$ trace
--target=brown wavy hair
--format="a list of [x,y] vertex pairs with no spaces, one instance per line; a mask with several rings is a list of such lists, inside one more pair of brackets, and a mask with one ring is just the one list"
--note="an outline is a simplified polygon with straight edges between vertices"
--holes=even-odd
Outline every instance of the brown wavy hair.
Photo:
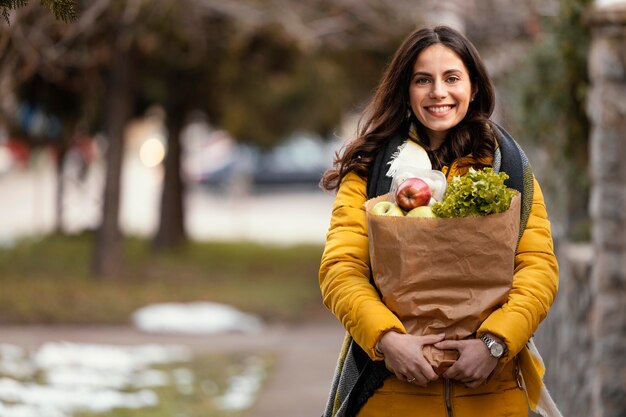
[[[358,124],[356,137],[345,145],[341,151],[336,152],[333,167],[325,172],[320,182],[322,188],[330,191],[337,190],[343,179],[348,173],[354,171],[358,176],[366,177],[378,151],[394,136],[400,134],[407,135],[411,121],[415,124],[421,141],[428,153],[434,169],[439,169],[455,160],[471,153],[476,160],[484,160],[493,156],[496,140],[490,128],[489,118],[494,110],[495,98],[493,85],[479,54],[474,45],[458,31],[446,26],[437,26],[433,28],[423,28],[415,31],[405,39],[395,53],[370,101],[362,113]],[[428,137],[424,127],[410,111],[411,116],[407,118],[407,113],[411,108],[409,102],[409,87],[414,64],[419,54],[426,48],[435,44],[442,44],[457,53],[469,72],[472,88],[476,93],[463,120],[449,131],[443,144],[436,149],[430,149]]]

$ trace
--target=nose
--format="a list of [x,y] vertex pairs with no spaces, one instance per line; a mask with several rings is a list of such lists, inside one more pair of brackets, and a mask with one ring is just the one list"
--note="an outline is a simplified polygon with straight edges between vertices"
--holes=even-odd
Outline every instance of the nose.
[[436,80],[431,84],[432,86],[430,93],[430,97],[434,99],[441,99],[446,97],[447,95],[447,91],[443,82],[439,80]]

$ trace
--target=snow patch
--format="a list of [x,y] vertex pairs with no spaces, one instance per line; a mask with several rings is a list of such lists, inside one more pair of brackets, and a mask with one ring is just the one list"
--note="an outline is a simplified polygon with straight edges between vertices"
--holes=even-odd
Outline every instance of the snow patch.
[[[159,396],[149,388],[174,384],[180,393],[191,395],[194,391],[195,376],[192,371],[182,367],[170,372],[153,369],[154,365],[189,361],[193,358],[190,349],[180,346],[166,346],[154,344],[127,346],[57,342],[42,344],[35,352],[29,352],[18,346],[0,343],[0,417],[71,417],[77,412],[85,411],[97,413],[105,412],[115,408],[140,408],[158,406]],[[136,327],[145,332],[159,332],[205,334],[215,334],[227,332],[259,333],[263,327],[261,319],[256,316],[242,312],[228,305],[205,302],[195,302],[186,304],[172,303],[151,305],[138,310],[133,314],[132,319]],[[205,394],[213,396],[215,408],[226,410],[242,410],[250,407],[254,401],[265,375],[265,369],[261,360],[257,358],[248,361],[244,368],[229,378],[226,390],[220,394],[216,384],[203,381],[202,387]]]
[[146,387],[165,385],[171,382],[167,373],[149,367],[158,364],[191,360],[191,351],[185,347],[156,345],[120,346],[55,342],[43,344],[38,350],[30,354],[20,347],[11,345],[0,345],[0,404],[0,417],[70,417],[78,411],[104,412],[116,408],[140,408],[157,406],[159,402],[157,394]]
[[227,332],[259,333],[263,326],[261,319],[256,316],[242,312],[231,306],[222,304],[207,302],[193,302],[191,303],[172,303],[156,304],[144,307],[133,313],[132,320],[135,326],[141,330],[147,332],[181,333],[194,334],[213,334]]
[[[118,407],[131,408],[140,408],[158,405],[158,396],[151,390],[141,390],[137,392],[127,393],[109,389],[95,389],[75,386],[70,388],[66,387],[47,386],[34,383],[23,383],[9,378],[0,378],[0,400],[11,403],[21,403],[21,413],[31,412],[35,415],[33,411],[28,411],[27,405],[33,410],[41,410],[52,411],[60,415],[70,415],[77,411],[104,412]],[[5,406],[5,410],[9,411],[15,407]],[[15,415],[7,412],[6,417]]]
[[265,374],[265,370],[263,364],[257,360],[251,360],[242,372],[229,378],[228,387],[223,395],[217,397],[214,401],[218,409],[233,411],[243,410],[251,407],[262,384]]

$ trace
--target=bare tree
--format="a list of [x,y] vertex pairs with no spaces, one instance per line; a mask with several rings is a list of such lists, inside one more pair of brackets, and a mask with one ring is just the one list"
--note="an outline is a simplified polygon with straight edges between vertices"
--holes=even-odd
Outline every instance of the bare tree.
[[[56,152],[56,173],[57,179],[55,231],[63,232],[63,195],[64,185],[63,170],[67,151],[75,132],[76,126],[83,121],[84,113],[80,102],[84,96],[83,92],[91,90],[84,87],[87,80],[82,73],[87,61],[84,57],[66,53],[68,49],[77,39],[74,25],[61,22],[45,11],[24,2],[20,9],[14,12],[13,24],[1,28],[0,57],[1,66],[0,73],[0,113],[9,123],[11,130],[18,133],[33,146],[53,146]],[[49,126],[38,131],[15,123],[16,115],[24,108],[31,108],[43,115],[48,120],[60,120],[60,128]],[[84,18],[75,25],[84,25]]]
[[[354,88],[368,53],[385,60],[388,39],[401,36],[417,22],[414,2],[382,0],[320,0],[309,2],[290,0],[272,0],[261,3],[251,0],[204,0],[162,1],[148,4],[135,0],[94,0],[83,3],[78,21],[60,28],[40,16],[34,24],[22,26],[19,21],[20,14],[35,13],[31,4],[16,14],[9,38],[0,39],[1,72],[0,87],[20,83],[15,73],[27,79],[35,74],[54,84],[72,87],[80,99],[81,114],[74,121],[97,129],[102,122],[108,139],[105,187],[102,216],[92,262],[93,272],[99,276],[114,276],[121,263],[122,239],[118,224],[123,125],[136,113],[135,102],[160,103],[166,111],[168,142],[159,226],[153,242],[156,248],[173,247],[185,240],[183,199],[185,187],[181,177],[179,136],[188,113],[197,109],[204,110],[213,123],[227,128],[242,137],[270,146],[296,126],[295,121],[306,121],[299,126],[329,132],[339,121],[341,114],[354,98],[344,92]],[[2,95],[0,107],[8,108],[16,103],[14,95]],[[242,66],[248,58],[257,59],[256,68],[249,67],[243,73]],[[258,91],[260,86],[281,84],[280,88],[266,88],[263,100]],[[2,54],[9,43],[12,54]],[[338,68],[347,64],[348,71]],[[347,56],[340,59],[335,53]]]
[[[41,0],[41,4],[45,7],[58,19],[65,21],[65,22],[75,20],[77,16],[75,0]],[[0,0],[0,15],[5,19],[6,23],[10,23],[10,16],[9,11],[24,7],[28,4],[28,0]]]
[[[323,49],[383,48],[391,35],[403,33],[412,24],[406,16],[416,16],[410,2],[375,0],[359,2],[335,0],[304,2],[289,0],[273,0],[262,3],[246,0],[225,2],[217,0],[189,0],[181,2],[161,2],[153,7],[147,20],[142,21],[142,28],[158,39],[159,46],[142,57],[150,68],[166,68],[155,72],[164,94],[151,99],[162,104],[166,111],[167,147],[159,226],[153,241],[154,249],[172,248],[187,240],[184,225],[184,183],[181,178],[180,145],[179,136],[188,113],[197,109],[205,111],[213,122],[225,128],[236,136],[270,147],[291,131],[301,128],[323,130],[325,135],[339,124],[346,102],[346,94],[338,94],[344,75],[333,76],[323,68],[336,65],[318,55]],[[259,88],[280,77],[289,79],[286,86],[278,90],[270,88],[259,94]],[[294,106],[293,102],[301,102],[302,106]],[[342,87],[350,88],[347,81]]]
[[[66,93],[76,98],[77,103],[68,117],[63,117],[64,140],[58,142],[57,191],[58,228],[61,229],[63,189],[63,166],[65,153],[78,123],[93,131],[98,128],[99,123],[104,122],[108,139],[106,180],[103,202],[102,220],[97,236],[92,265],[95,276],[114,276],[121,263],[121,235],[118,224],[121,162],[121,154],[123,147],[123,130],[133,111],[132,101],[133,91],[132,35],[128,29],[136,17],[137,2],[125,2],[120,9],[119,4],[113,5],[110,0],[95,0],[86,4],[79,18],[71,24],[62,24],[29,4],[15,12],[13,24],[3,32],[9,36],[0,56],[3,62],[0,85],[8,94],[4,95],[0,107],[10,121],[14,115],[20,98],[17,93],[20,85],[27,85],[35,79],[41,79],[47,86],[54,86],[56,92],[49,97],[56,112],[68,112],[68,106],[59,99]],[[41,101],[41,89],[36,89],[38,94],[33,99]],[[104,33],[113,35],[114,42],[110,43]],[[105,114],[104,120],[100,120],[99,114]]]

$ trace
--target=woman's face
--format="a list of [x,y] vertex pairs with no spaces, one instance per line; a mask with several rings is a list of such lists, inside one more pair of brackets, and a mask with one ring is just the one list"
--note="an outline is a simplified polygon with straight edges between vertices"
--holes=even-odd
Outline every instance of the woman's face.
[[459,56],[449,48],[441,44],[435,44],[424,49],[418,56],[414,64],[409,91],[410,104],[414,114],[427,130],[431,148],[435,149],[442,144],[448,131],[462,121],[467,113],[472,95],[472,87],[468,71]]

